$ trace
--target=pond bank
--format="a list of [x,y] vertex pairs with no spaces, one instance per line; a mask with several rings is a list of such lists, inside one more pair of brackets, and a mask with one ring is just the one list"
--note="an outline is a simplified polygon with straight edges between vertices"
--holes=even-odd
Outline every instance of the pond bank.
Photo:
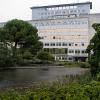
[[35,65],[37,66],[21,66],[9,67],[3,67],[5,68],[1,67],[0,70],[4,70],[17,69],[36,69],[45,68],[43,69],[52,68],[64,68],[64,66],[56,66],[44,65],[45,66],[41,65],[43,66],[39,65]]
[[70,67],[66,66],[68,67],[62,66],[57,66],[53,65],[55,66],[47,65],[38,65],[34,66],[21,66],[9,67],[3,67],[5,68],[1,67],[0,70],[11,69],[34,69],[47,68],[66,68],[75,69],[73,68],[77,69],[75,68],[82,69],[89,70],[89,68],[85,68],[77,67],[72,67],[68,66]]
[[74,77],[83,75],[88,72],[89,72],[89,69],[79,68],[67,68],[59,66],[53,67],[54,66],[44,67],[46,66],[42,67],[42,66],[38,68],[36,67],[30,67],[26,66],[28,67],[18,67],[15,69],[1,70],[0,73],[0,88],[15,87],[19,86],[18,87],[22,86],[20,87],[26,86],[26,87],[30,85],[37,84],[42,82],[43,83],[50,81],[50,82],[53,81],[60,80],[64,77],[68,76],[68,77],[72,76],[74,79]]

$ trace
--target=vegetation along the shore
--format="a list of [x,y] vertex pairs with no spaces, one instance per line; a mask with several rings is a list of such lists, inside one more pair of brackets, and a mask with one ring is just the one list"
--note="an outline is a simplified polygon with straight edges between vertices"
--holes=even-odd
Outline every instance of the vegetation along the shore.
[[32,25],[25,21],[15,19],[10,21],[9,21],[3,26],[5,27],[0,28],[0,67],[4,67],[3,68],[7,67],[11,67],[17,65],[24,65],[22,66],[32,64],[35,62],[39,62],[38,58],[39,59],[48,60],[53,60],[53,56],[50,54],[43,51],[43,46],[42,42],[39,41],[40,39],[39,35],[38,37],[38,32],[37,28],[32,26]]
[[[25,89],[19,90],[21,89],[11,89],[7,91],[2,91],[0,94],[0,100],[100,100],[100,74],[98,74],[96,78],[93,80],[92,78],[86,77],[82,77],[84,78],[80,77],[80,79],[78,76],[77,78],[72,80],[72,81],[66,83],[65,80],[62,82],[59,81],[58,83],[53,83],[51,86],[50,82],[48,85],[43,85],[43,84],[39,87],[33,87]],[[82,81],[83,79],[83,83]]]

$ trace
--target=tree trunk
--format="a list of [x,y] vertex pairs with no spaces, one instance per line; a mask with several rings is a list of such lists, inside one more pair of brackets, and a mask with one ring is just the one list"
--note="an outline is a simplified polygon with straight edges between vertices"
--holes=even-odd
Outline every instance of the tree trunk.
[[15,42],[15,44],[13,48],[13,58],[16,64],[16,60],[17,56],[16,54],[17,46],[17,42]]

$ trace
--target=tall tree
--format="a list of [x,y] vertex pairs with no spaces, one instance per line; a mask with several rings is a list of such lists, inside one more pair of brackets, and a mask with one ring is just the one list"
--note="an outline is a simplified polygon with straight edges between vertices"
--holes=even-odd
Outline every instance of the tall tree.
[[[33,52],[35,51],[36,52],[40,50],[43,46],[41,42],[39,41],[38,32],[37,28],[32,26],[32,25],[25,21],[20,20],[16,19],[13,20],[9,21],[8,21],[5,26],[1,29],[0,30],[0,36],[2,36],[0,40],[1,41],[6,41],[6,43],[10,44],[10,48],[12,49],[13,53],[12,53],[14,58],[16,58],[17,54],[16,56],[17,52],[17,48],[21,49],[19,48],[24,49],[21,51],[28,50],[33,54],[34,54]],[[39,46],[41,47],[38,47],[38,49],[35,48],[37,44]]]
[[94,36],[90,41],[90,43],[88,47],[87,46],[87,51],[89,55],[89,62],[91,66],[91,72],[92,76],[95,76],[97,72],[98,73],[100,70],[99,66],[100,60],[100,24],[96,23],[91,26],[95,29],[95,33],[96,32]]

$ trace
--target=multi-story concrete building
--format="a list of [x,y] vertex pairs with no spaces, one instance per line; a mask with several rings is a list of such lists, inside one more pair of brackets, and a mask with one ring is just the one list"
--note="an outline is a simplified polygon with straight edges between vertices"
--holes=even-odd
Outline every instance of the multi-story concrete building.
[[55,60],[86,60],[87,56],[86,49],[88,45],[90,40],[93,36],[95,32],[92,27],[92,24],[95,23],[100,23],[100,15],[99,13],[95,14],[91,14],[90,11],[92,8],[92,2],[87,2],[83,3],[77,3],[69,4],[53,5],[45,6],[31,7],[32,11],[32,20],[28,21],[30,23],[34,26],[36,26],[38,30],[38,35],[40,36],[44,46],[44,50],[50,52],[55,56]]
[[33,20],[29,21],[32,25],[37,27],[38,29],[39,36],[41,37],[41,41],[43,42],[44,46],[44,50],[45,50],[52,53],[55,57],[55,60],[77,60],[77,59],[81,60],[85,60],[87,57],[86,49],[88,45],[90,40],[94,34],[94,30],[92,28],[92,24],[95,23],[100,23],[100,14],[91,14],[90,11],[92,8],[92,2],[87,2],[83,3],[77,3],[69,4],[53,5],[47,6],[31,7],[32,11],[32,19]]

